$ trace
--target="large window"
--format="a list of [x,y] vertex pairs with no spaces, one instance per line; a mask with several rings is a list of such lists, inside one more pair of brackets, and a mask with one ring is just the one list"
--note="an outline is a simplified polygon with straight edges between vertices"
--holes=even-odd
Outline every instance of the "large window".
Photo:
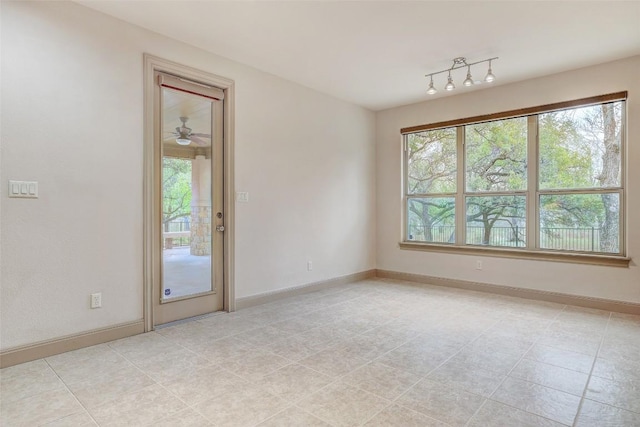
[[626,92],[565,103],[445,123],[403,129],[405,141],[405,242],[437,246],[498,248],[531,251],[624,255],[623,234],[623,164],[624,118]]

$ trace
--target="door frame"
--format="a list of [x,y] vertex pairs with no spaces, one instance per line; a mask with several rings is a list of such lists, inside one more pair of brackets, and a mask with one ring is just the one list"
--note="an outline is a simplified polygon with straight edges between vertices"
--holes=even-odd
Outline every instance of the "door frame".
[[158,282],[156,275],[160,274],[160,263],[157,255],[160,251],[160,242],[153,238],[155,233],[154,206],[160,202],[160,196],[155,189],[154,180],[155,157],[158,153],[154,139],[154,119],[160,108],[154,101],[155,82],[154,75],[156,71],[172,74],[220,88],[224,91],[223,110],[223,159],[224,167],[223,202],[224,206],[223,213],[225,232],[223,248],[224,256],[223,277],[223,291],[224,295],[223,310],[230,312],[235,310],[234,252],[235,230],[234,187],[234,119],[235,84],[232,80],[144,53],[143,57],[144,65],[144,93],[143,208],[143,313],[145,332],[152,331],[154,327],[153,310],[154,306],[153,295],[153,285]]

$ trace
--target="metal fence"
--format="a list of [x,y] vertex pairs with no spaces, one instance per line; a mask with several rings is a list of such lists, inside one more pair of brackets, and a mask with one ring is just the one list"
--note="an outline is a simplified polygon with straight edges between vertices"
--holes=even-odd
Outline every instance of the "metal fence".
[[582,251],[600,251],[600,242],[601,228],[590,227],[588,228],[541,228],[540,239],[540,247],[547,249],[560,249]]
[[[600,251],[600,239],[601,229],[596,227],[574,228],[545,227],[540,229],[540,247],[544,249],[554,249],[584,251]],[[483,243],[484,237],[484,227],[467,226],[466,231],[467,244],[479,245],[486,244],[491,246],[510,247],[526,247],[526,227],[492,227],[488,243]],[[437,226],[429,228],[413,224],[409,228],[409,240],[434,242],[435,243],[455,243],[455,226]]]
[[[172,221],[165,223],[164,232],[177,232],[190,231],[190,223],[187,219],[187,221]],[[190,246],[190,237],[173,237],[170,244],[166,244],[164,245],[174,247],[185,246]]]

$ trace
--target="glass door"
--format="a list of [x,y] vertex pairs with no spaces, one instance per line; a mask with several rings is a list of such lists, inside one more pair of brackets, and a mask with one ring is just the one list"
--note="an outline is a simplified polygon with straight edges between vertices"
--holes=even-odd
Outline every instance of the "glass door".
[[199,85],[158,73],[157,119],[159,123],[156,140],[159,145],[157,164],[157,186],[160,196],[159,216],[160,268],[156,285],[157,293],[154,306],[154,324],[161,324],[223,309],[223,241],[224,235],[223,216],[223,159],[222,128],[223,124],[222,101],[211,97],[207,91],[197,92]]

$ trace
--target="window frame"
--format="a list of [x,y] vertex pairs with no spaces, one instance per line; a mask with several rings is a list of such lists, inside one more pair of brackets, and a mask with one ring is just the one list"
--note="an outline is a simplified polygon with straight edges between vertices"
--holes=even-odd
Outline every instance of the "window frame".
[[[630,258],[626,257],[626,203],[625,190],[626,186],[627,106],[627,91],[509,111],[404,128],[401,129],[402,139],[402,235],[399,245],[401,249],[416,250],[542,260],[628,267]],[[540,189],[539,178],[539,114],[622,101],[621,112],[620,182],[618,187],[609,187],[578,189]],[[618,237],[619,253],[611,253],[541,248],[540,223],[540,205],[541,197],[547,195],[602,194],[615,192],[619,198],[619,218]],[[527,122],[527,185],[525,190],[476,192],[467,191],[465,139],[465,126],[480,123],[518,118],[526,116]],[[524,247],[489,246],[466,243],[466,201],[468,196],[520,195],[525,197],[526,242]],[[434,130],[454,127],[456,131],[456,193],[409,193],[409,159],[408,138],[410,134]],[[408,240],[409,214],[409,201],[412,199],[452,197],[455,201],[455,243],[448,243]]]

